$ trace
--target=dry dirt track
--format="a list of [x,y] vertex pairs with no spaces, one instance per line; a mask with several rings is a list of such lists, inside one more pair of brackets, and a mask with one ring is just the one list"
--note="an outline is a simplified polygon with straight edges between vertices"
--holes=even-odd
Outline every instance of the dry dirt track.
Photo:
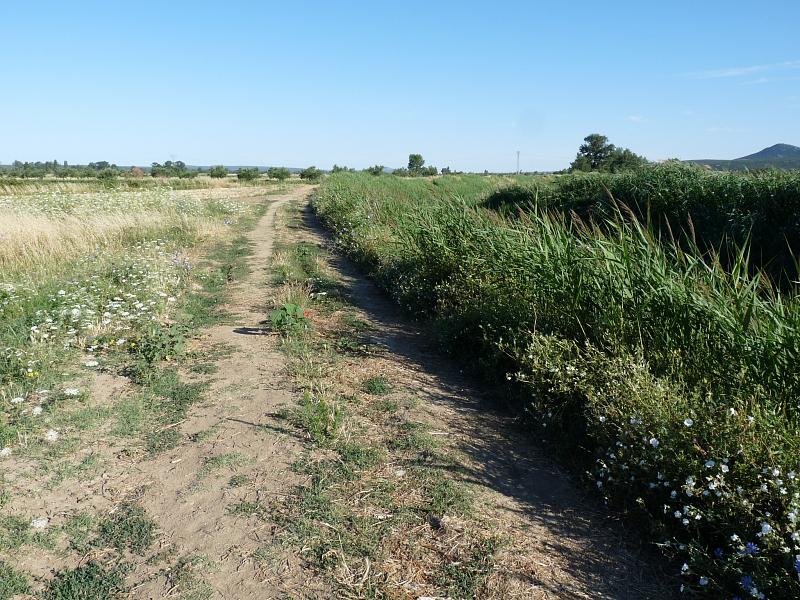
[[[254,520],[228,514],[231,506],[239,502],[269,502],[286,493],[298,481],[288,465],[297,458],[298,444],[293,437],[279,432],[281,424],[274,413],[294,403],[293,389],[284,372],[284,358],[277,352],[275,341],[264,334],[263,323],[269,312],[269,260],[275,240],[275,215],[288,202],[307,195],[310,188],[303,186],[286,195],[276,197],[249,236],[254,249],[249,261],[250,274],[246,280],[235,285],[227,310],[232,314],[234,323],[212,327],[195,343],[199,347],[213,347],[221,344],[229,349],[218,362],[208,402],[200,409],[193,411],[190,418],[182,427],[185,433],[204,436],[202,442],[183,446],[163,456],[148,468],[148,490],[141,500],[145,509],[156,518],[163,533],[160,543],[180,556],[208,558],[210,564],[198,566],[203,578],[221,598],[270,598],[316,590],[324,594],[324,586],[313,584],[290,554],[283,556],[284,563],[264,572],[251,557],[258,548],[272,542],[272,531],[268,524],[253,526]],[[228,483],[231,472],[223,469],[223,476],[200,477],[209,458],[232,454],[244,456],[245,462],[235,468],[236,474],[249,478],[247,485],[231,488]],[[134,593],[134,597],[160,598],[171,589],[169,577],[148,578]]]

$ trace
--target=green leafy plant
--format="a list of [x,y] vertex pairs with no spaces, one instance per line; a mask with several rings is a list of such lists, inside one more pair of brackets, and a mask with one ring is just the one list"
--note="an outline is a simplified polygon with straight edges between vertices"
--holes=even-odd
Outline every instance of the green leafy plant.
[[308,327],[308,314],[302,307],[296,304],[290,304],[286,303],[278,309],[272,311],[270,317],[273,328],[278,331],[285,332],[298,332]]

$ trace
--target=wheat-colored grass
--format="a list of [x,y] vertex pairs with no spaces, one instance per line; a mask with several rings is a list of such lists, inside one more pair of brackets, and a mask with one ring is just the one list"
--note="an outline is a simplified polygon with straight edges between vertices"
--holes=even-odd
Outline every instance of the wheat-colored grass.
[[203,217],[182,215],[174,212],[143,212],[127,214],[118,213],[89,216],[67,216],[57,219],[39,215],[11,214],[0,216],[0,272],[5,273],[29,269],[36,269],[95,251],[110,252],[118,251],[135,240],[157,237],[161,231],[202,240],[212,240],[221,236],[226,229],[223,223]]

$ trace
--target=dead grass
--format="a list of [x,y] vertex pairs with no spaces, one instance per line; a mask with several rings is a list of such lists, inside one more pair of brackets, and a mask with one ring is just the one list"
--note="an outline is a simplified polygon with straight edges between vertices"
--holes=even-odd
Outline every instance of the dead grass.
[[177,232],[183,237],[205,243],[221,239],[226,233],[226,228],[222,221],[183,215],[171,212],[143,212],[132,214],[123,213],[75,216],[64,216],[56,219],[38,215],[6,214],[0,220],[0,270],[25,270],[38,269],[51,263],[57,263],[101,249],[105,252],[116,252],[130,245],[131,241],[158,238],[162,232],[169,231],[172,236]]

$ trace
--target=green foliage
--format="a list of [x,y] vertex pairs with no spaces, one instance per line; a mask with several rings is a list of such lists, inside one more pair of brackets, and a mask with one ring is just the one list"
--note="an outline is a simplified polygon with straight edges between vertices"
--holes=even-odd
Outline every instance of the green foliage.
[[419,171],[423,168],[425,164],[425,160],[421,154],[413,154],[413,153],[409,155],[407,168],[409,172],[414,172]]
[[[554,213],[532,209],[524,219],[507,220],[478,206],[488,191],[457,175],[439,180],[449,183],[343,174],[327,179],[313,205],[344,250],[365,266],[397,301],[416,315],[433,319],[447,347],[456,354],[467,348],[489,378],[509,380],[539,438],[548,437],[581,470],[591,474],[591,483],[607,500],[650,522],[655,539],[687,567],[683,575],[686,587],[713,597],[741,595],[743,576],[769,598],[788,599],[800,596],[794,555],[800,554],[800,446],[798,398],[800,391],[800,297],[775,289],[764,276],[749,274],[745,252],[734,255],[726,266],[704,258],[696,246],[669,244],[626,215],[614,213],[594,228]],[[597,185],[594,181],[637,183],[636,194],[648,190],[652,206],[675,172],[671,167],[618,175],[568,176],[555,189]],[[702,182],[711,193],[691,192],[698,202],[714,197],[716,186],[737,183],[749,189],[751,179],[718,181],[689,174],[689,180]],[[758,182],[795,181],[785,174]],[[548,183],[535,183],[547,199]]]
[[408,168],[395,169],[393,172],[394,175],[402,177],[416,177],[435,176],[438,172],[437,168],[432,166],[425,167],[425,161],[421,154],[409,154]]
[[278,309],[271,311],[270,317],[273,328],[278,331],[287,332],[293,332],[300,331],[308,327],[308,323],[307,316],[302,306],[286,303]]
[[119,175],[119,170],[111,168],[107,168],[100,171],[98,171],[96,176],[98,180],[106,182],[110,182],[116,179]]
[[222,179],[227,177],[228,173],[228,169],[225,166],[220,165],[216,166],[213,166],[208,170],[208,174],[211,178]]
[[272,179],[276,179],[280,181],[283,181],[289,178],[291,175],[288,169],[284,167],[268,167],[267,174],[268,178]]
[[365,380],[362,384],[362,390],[368,394],[377,396],[389,394],[391,390],[391,386],[386,378],[382,376],[374,376]]
[[608,142],[608,137],[598,134],[591,134],[584,139],[584,143],[580,147],[578,153],[570,168],[574,171],[600,171],[617,172],[632,169],[644,165],[646,160],[627,149],[616,147]]
[[332,173],[349,172],[355,172],[355,169],[349,168],[345,166],[341,166],[336,164],[334,164],[331,171]]
[[256,180],[259,176],[259,172],[258,168],[252,167],[254,168],[241,168],[236,171],[237,177],[240,181],[251,181]]
[[322,172],[318,170],[315,166],[311,166],[301,171],[300,178],[304,180],[315,181],[319,180],[322,176]]
[[21,573],[15,570],[4,561],[0,560],[0,600],[8,600],[15,596],[25,594],[29,592],[29,586],[27,578]]
[[[538,178],[522,178],[514,185],[499,190],[487,200],[487,205],[509,214],[522,210],[556,210],[565,214],[576,213],[583,222],[590,220],[602,227],[604,222],[633,217],[657,230],[659,237],[668,243],[675,239],[687,250],[695,252],[694,245],[711,263],[716,259],[729,268],[736,263],[740,249],[746,246],[750,269],[763,268],[776,280],[797,281],[797,258],[800,254],[800,173],[773,171],[750,173],[718,173],[674,162],[664,165],[651,165],[619,174],[596,173],[557,177],[554,181]],[[625,207],[620,215],[620,203]]]
[[190,171],[183,161],[166,161],[163,165],[156,162],[152,163],[150,173],[152,177],[167,177],[192,178],[197,175],[197,171]]
[[318,443],[327,443],[335,437],[341,423],[342,413],[337,404],[326,397],[313,395],[306,391],[297,411],[292,414],[291,418],[295,425],[304,429],[313,440]]
[[379,165],[375,165],[367,168],[364,171],[374,176],[378,176],[383,174],[385,169],[385,165]]
[[141,358],[149,365],[153,365],[163,360],[169,360],[182,353],[186,342],[187,328],[173,323],[167,326],[161,325],[155,325],[132,340],[129,345],[131,353]]
[[112,600],[121,596],[124,590],[122,573],[116,569],[108,569],[95,562],[91,562],[74,569],[66,569],[55,574],[54,578],[49,582],[43,596],[44,600]]
[[132,503],[125,503],[117,508],[114,512],[100,522],[98,544],[107,547],[112,547],[121,552],[125,550],[141,555],[152,545],[155,535],[155,523],[147,514],[140,505]]

